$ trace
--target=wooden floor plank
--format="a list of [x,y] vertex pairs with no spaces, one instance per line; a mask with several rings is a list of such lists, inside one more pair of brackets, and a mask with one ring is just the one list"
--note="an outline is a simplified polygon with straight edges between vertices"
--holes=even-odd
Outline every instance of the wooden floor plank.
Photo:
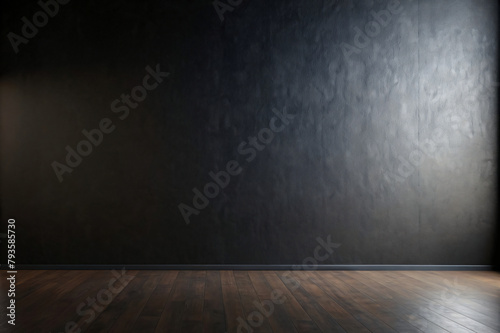
[[375,281],[369,279],[364,275],[359,272],[343,271],[342,274],[351,278],[349,283],[364,293],[377,300],[380,304],[408,322],[413,326],[423,332],[436,333],[444,333],[448,331],[417,314],[401,302],[398,295],[391,290]]
[[423,288],[428,288],[428,283],[438,287],[440,291],[440,297],[436,300],[442,304],[452,308],[459,312],[472,318],[477,318],[482,322],[489,322],[493,325],[495,329],[500,330],[498,324],[500,313],[500,298],[496,299],[498,294],[500,294],[500,287],[496,288],[485,281],[479,284],[475,283],[480,280],[471,279],[467,274],[456,274],[460,272],[419,272],[418,274],[414,274],[413,277],[418,279],[418,285]]
[[255,332],[264,332],[268,333],[272,331],[270,324],[266,316],[260,312],[257,308],[256,303],[258,304],[258,297],[251,281],[246,271],[235,271],[234,275],[236,283],[240,297],[242,306],[245,313],[245,317],[247,324]]
[[203,332],[212,333],[222,333],[226,332],[226,327],[224,311],[224,306],[222,292],[221,277],[219,271],[208,271],[206,277],[206,282],[204,298],[203,317]]
[[386,272],[363,272],[372,279],[382,284],[395,292],[401,300],[402,304],[412,309],[417,314],[427,319],[437,325],[451,332],[473,332],[473,330],[467,328],[459,323],[448,317],[444,311],[440,308],[435,306],[431,298],[439,297],[433,293],[428,295],[427,297],[412,292],[413,284],[409,279],[392,279],[391,276],[386,274]]
[[357,281],[340,271],[335,272],[325,272],[320,274],[316,273],[318,279],[330,284],[333,287],[339,290],[343,290],[345,294],[367,311],[382,321],[388,326],[398,332],[415,332],[413,333],[423,332],[414,326],[402,316],[401,316],[392,309],[378,297],[372,297],[366,292],[364,288],[357,283]]
[[282,274],[277,272],[265,272],[266,279],[269,284],[273,289],[281,291],[285,297],[285,301],[283,305],[292,321],[299,332],[305,331],[312,332],[319,332],[320,330],[316,324],[312,319],[302,307],[295,297],[290,289],[286,287],[281,278],[280,275],[287,274],[286,272]]
[[[403,276],[409,276],[412,282],[410,290],[416,294],[423,296],[431,295],[431,299],[429,303],[435,311],[474,331],[487,332],[498,332],[497,328],[499,323],[491,317],[484,315],[480,312],[476,311],[472,307],[460,306],[460,290],[456,295],[453,285],[442,285],[434,284],[435,288],[431,288],[428,283],[424,283],[418,278],[423,272],[411,272],[414,274],[409,274],[409,272],[393,272],[393,279]],[[487,308],[481,307],[482,312]],[[462,284],[466,283],[464,278]],[[498,312],[498,305],[496,309]]]
[[[119,294],[118,294],[107,304],[103,304],[99,303],[99,307],[103,310],[94,310],[95,318],[88,323],[88,331],[93,332],[104,331],[109,332],[121,315],[126,312],[129,313],[131,312],[130,308],[134,305],[134,303],[142,294],[142,288],[147,281],[147,277],[140,277],[141,273],[137,273],[137,276],[126,284]],[[92,294],[92,298],[97,299],[100,291],[96,294]],[[85,323],[78,323],[86,329]],[[97,304],[99,302],[93,301]]]
[[[53,331],[65,331],[65,327],[69,321],[77,324],[79,329],[87,327],[105,310],[108,304],[100,304],[97,298],[101,290],[108,290],[111,280],[116,278],[112,271],[103,270],[101,271],[89,271],[87,275],[82,271],[73,271],[79,278],[73,281],[77,285],[71,286],[69,294],[66,291],[67,297],[63,300],[59,300],[55,303],[60,310],[55,315],[51,310],[46,313],[53,318],[47,321]],[[137,271],[129,272],[127,274],[134,278]],[[46,304],[48,309],[55,306],[53,302]],[[116,271],[114,271],[117,276],[121,274]],[[56,323],[56,326],[52,326],[52,322]],[[111,296],[115,297],[118,296],[114,294]]]
[[245,321],[246,317],[243,309],[239,292],[235,280],[233,271],[221,271],[221,285],[223,296],[223,301],[226,318],[226,327],[229,332],[237,332],[239,326],[242,325],[241,321]]
[[[43,321],[49,326],[52,327],[62,326],[66,324],[64,321],[67,317],[72,315],[76,318],[78,314],[77,310],[79,303],[75,304],[75,299],[81,302],[85,302],[88,295],[96,295],[99,290],[106,287],[111,275],[108,271],[107,274],[92,274],[92,279],[89,279],[89,275],[81,274],[77,271],[68,271],[68,274],[62,274],[57,279],[59,283],[52,294],[50,301],[46,303],[47,309],[56,305],[62,309],[58,314],[54,315],[49,311],[46,312],[46,320]],[[41,313],[42,312],[35,308],[35,312]],[[68,295],[68,290],[71,290],[71,296]],[[87,283],[89,282],[93,283],[90,285]]]
[[178,274],[178,271],[164,271],[160,278],[156,287],[154,291],[149,299],[140,315],[141,316],[159,319],[168,299],[168,297]]
[[293,320],[289,316],[283,304],[285,299],[280,296],[279,292],[272,288],[268,283],[264,275],[261,271],[247,272],[258,296],[258,300],[261,305],[264,313],[269,314],[267,317],[274,332],[298,332],[296,328],[293,324]]
[[[4,321],[0,323],[0,330],[7,332],[64,332],[66,323],[74,321],[83,332],[189,332],[240,333],[255,332],[376,332],[485,333],[500,332],[500,274],[495,272],[407,271],[128,271],[19,271],[16,293],[16,326],[12,327]],[[89,305],[88,301],[104,295],[111,285],[116,291],[108,304]],[[121,287],[112,280],[125,273],[130,281]],[[1,292],[7,294],[6,271],[0,284]],[[260,325],[250,325],[249,316],[255,320],[263,319]],[[7,300],[4,296],[0,301],[0,305],[6,309]],[[85,307],[76,310],[83,303]],[[0,313],[5,315],[3,308]]]
[[[315,284],[305,278],[297,272],[293,272],[287,276],[283,275],[281,277],[283,281],[291,291],[303,289],[313,299],[339,323],[343,329],[344,329],[348,332],[370,332],[368,329],[345,309],[329,296]],[[292,281],[297,281],[297,283]]]
[[465,315],[481,318],[488,315],[492,321],[497,322],[500,314],[500,298],[495,294],[500,294],[500,288],[495,289],[486,282],[476,283],[475,279],[470,279],[467,274],[456,274],[459,272],[412,272],[398,272],[418,281],[415,282],[422,288],[427,289],[434,289],[438,291],[440,296],[437,300],[442,304],[453,308]]
[[312,297],[300,284],[295,284],[287,279],[284,281],[282,281],[292,294],[293,296],[322,332],[337,332],[342,333],[347,332],[341,325],[342,320],[337,321],[338,317],[333,308],[330,313],[321,306],[316,298]]
[[109,331],[111,333],[118,333],[125,332],[132,327],[138,318],[140,314],[143,310],[149,299],[152,293],[157,286],[161,276],[154,274],[138,274],[135,279],[144,279],[145,281],[136,297],[129,299],[129,302],[125,308],[117,319],[114,324]]
[[181,328],[181,332],[191,333],[201,332],[203,325],[203,316],[204,296],[206,280],[206,271],[192,271],[189,280],[189,284],[188,291],[182,295],[185,299],[185,308]]
[[185,296],[190,294],[190,280],[194,275],[194,271],[179,271],[174,283],[172,290],[164,308],[157,326],[154,332],[182,332],[182,328],[187,299]]
[[395,332],[395,330],[393,329],[363,307],[359,299],[357,303],[354,298],[357,297],[348,291],[350,290],[345,290],[346,286],[339,283],[339,282],[332,279],[332,283],[336,285],[324,283],[324,280],[320,280],[315,277],[318,275],[313,272],[299,272],[303,280],[300,281],[308,280],[317,286],[327,295],[333,299],[337,303],[345,309],[354,317],[372,332]]

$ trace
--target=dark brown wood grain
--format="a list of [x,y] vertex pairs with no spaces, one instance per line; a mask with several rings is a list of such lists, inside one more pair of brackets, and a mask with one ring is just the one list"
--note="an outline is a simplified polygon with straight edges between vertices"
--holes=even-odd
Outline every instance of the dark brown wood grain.
[[[128,271],[129,282],[116,293],[110,303],[94,311],[95,317],[79,315],[76,310],[79,305],[107,290],[116,271],[83,271],[19,271],[16,294],[17,315],[15,327],[5,324],[5,298],[0,298],[2,319],[0,326],[1,332],[65,332],[68,321],[77,323],[82,332],[211,332],[215,333],[236,332],[422,332],[478,332],[485,333],[500,332],[500,274],[492,272],[389,271]],[[248,317],[258,312],[263,316],[262,324],[250,325]],[[8,284],[1,280],[2,294],[6,294]],[[7,276],[4,271],[2,280]]]

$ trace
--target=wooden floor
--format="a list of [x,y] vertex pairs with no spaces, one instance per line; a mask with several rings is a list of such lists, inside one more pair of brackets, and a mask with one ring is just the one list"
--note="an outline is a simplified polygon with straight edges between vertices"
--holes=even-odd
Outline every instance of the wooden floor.
[[18,271],[16,290],[16,327],[6,324],[7,289],[6,272],[2,270],[0,305],[0,332],[6,332],[98,332],[317,332],[500,332],[500,273],[490,272],[373,271],[121,271],[40,271]]

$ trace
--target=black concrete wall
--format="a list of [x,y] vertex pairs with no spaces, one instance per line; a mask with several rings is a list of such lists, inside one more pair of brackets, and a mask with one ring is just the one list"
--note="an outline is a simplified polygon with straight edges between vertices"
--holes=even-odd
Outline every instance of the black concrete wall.
[[[491,264],[494,247],[497,155],[497,111],[498,1],[491,0],[402,1],[266,0],[221,1],[216,9],[211,1],[177,1],[69,1],[44,22],[43,14],[37,16],[38,32],[24,27],[42,7],[35,2],[10,1],[2,10],[2,65],[0,83],[2,183],[2,233],[9,218],[16,219],[17,261],[24,264],[296,264],[313,255],[319,237],[341,245],[322,264]],[[209,185],[213,198],[195,198],[194,188],[202,192],[214,173],[228,169],[232,172],[219,174],[223,189]],[[96,129],[93,139],[97,145],[81,142],[87,140],[82,131]],[[67,146],[89,156],[67,158]],[[140,86],[145,83],[150,89],[142,101]],[[139,102],[120,100],[135,92]],[[164,74],[146,78],[157,69]]]

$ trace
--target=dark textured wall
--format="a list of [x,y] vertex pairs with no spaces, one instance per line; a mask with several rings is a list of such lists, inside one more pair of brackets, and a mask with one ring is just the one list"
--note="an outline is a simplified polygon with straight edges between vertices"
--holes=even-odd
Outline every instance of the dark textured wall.
[[[497,109],[498,2],[493,0],[399,1],[255,0],[232,1],[232,9],[218,14],[211,1],[178,1],[69,1],[32,37],[19,44],[17,54],[8,38],[9,31],[22,36],[23,15],[30,21],[40,8],[36,2],[13,1],[2,10],[2,73],[0,81],[2,184],[2,231],[8,218],[16,218],[18,264],[296,264],[313,255],[317,236],[342,244],[323,264],[491,264],[494,245],[497,159],[496,153]],[[93,151],[79,162],[75,156],[66,161],[67,146],[74,150],[85,137],[82,131],[98,128],[104,118],[103,137],[95,133]],[[220,174],[220,182],[230,182],[211,199],[197,198],[193,208],[194,189],[202,190],[212,179],[210,175],[226,169],[228,162],[233,175]],[[120,101],[158,67],[164,74],[157,80],[146,78],[147,96],[140,103]],[[188,225],[178,207],[190,215]],[[60,182],[54,167],[62,173]]]

